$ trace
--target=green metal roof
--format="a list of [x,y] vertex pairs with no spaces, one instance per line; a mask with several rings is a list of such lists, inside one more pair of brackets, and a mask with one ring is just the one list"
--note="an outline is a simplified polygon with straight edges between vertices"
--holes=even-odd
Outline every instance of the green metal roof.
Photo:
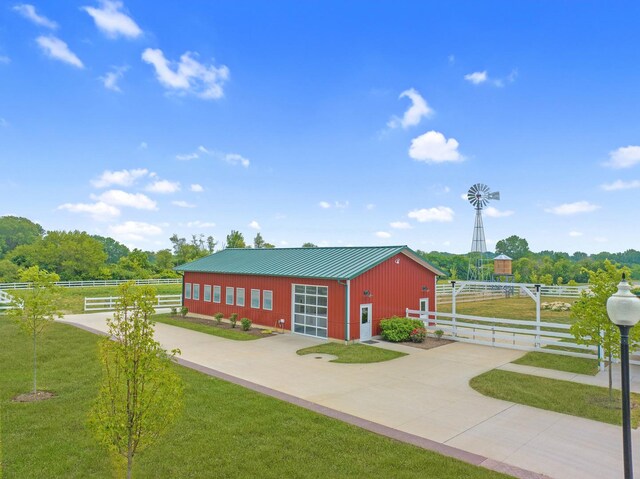
[[331,247],[309,248],[239,249],[225,249],[200,259],[175,267],[175,271],[274,276],[333,279],[352,279],[398,253],[402,252],[437,275],[443,274],[406,246],[384,246],[382,247]]

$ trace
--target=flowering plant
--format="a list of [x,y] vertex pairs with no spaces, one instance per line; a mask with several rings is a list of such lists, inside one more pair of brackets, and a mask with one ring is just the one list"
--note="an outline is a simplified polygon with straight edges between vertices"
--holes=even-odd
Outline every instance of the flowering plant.
[[419,343],[424,342],[424,341],[426,337],[426,329],[421,327],[412,330],[410,334],[410,339],[412,342]]

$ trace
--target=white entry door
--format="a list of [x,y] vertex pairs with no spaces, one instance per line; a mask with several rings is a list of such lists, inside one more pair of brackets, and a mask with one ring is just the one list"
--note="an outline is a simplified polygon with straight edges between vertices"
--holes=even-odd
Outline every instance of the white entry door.
[[372,304],[361,304],[360,307],[360,341],[370,340],[372,335]]

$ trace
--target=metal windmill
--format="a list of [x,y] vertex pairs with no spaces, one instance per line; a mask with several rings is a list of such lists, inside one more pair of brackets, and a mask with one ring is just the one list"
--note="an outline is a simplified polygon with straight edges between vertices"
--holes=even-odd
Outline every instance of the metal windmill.
[[469,263],[467,279],[469,280],[484,281],[487,276],[484,266],[486,253],[486,246],[483,222],[482,217],[482,209],[487,206],[490,200],[500,200],[500,192],[491,192],[488,186],[481,183],[476,183],[468,191],[467,198],[474,207],[476,211],[474,229],[470,254],[469,257]]

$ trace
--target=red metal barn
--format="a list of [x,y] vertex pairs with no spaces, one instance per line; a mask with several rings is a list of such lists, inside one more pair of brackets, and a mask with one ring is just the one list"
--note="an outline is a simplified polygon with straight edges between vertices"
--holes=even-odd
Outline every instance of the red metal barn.
[[293,248],[259,249],[226,249],[195,261],[174,268],[183,272],[183,303],[191,312],[212,316],[219,311],[226,317],[237,312],[239,318],[247,317],[259,326],[276,327],[279,320],[284,319],[284,327],[296,333],[325,338],[357,340],[367,340],[379,333],[379,320],[395,315],[404,316],[406,308],[427,310],[435,304],[435,285],[439,271],[406,246],[381,247]]

